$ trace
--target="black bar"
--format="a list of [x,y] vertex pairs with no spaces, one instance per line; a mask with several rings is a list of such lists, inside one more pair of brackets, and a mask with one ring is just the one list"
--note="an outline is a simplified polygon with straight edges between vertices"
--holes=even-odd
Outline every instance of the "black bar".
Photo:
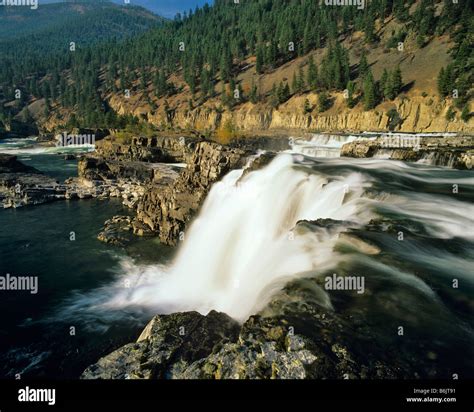
[[[442,410],[461,410],[472,411],[474,406],[474,380],[397,381],[393,380],[377,381],[332,380],[320,381],[292,381],[288,380],[262,381],[173,381],[167,380],[145,381],[54,381],[2,380],[0,384],[0,411],[36,409],[41,406],[47,410],[56,410],[67,407],[92,407],[102,405],[115,405],[122,406],[130,404],[134,406],[155,404],[158,408],[159,402],[176,403],[191,401],[211,401],[231,400],[240,401],[247,400],[276,401],[281,402],[316,401],[322,404],[334,404],[349,403],[353,405],[367,405],[371,404],[395,406],[399,410],[415,409]],[[56,405],[49,405],[30,402],[18,402],[18,391],[27,387],[37,389],[56,389]],[[426,402],[412,403],[406,402],[408,398],[456,398],[455,402],[442,401],[443,403]],[[429,394],[414,393],[415,389],[419,391],[425,389]]]

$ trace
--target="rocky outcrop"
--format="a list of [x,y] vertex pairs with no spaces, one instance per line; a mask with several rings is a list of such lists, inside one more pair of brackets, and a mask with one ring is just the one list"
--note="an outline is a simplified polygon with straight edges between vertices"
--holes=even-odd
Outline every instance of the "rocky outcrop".
[[465,137],[444,137],[416,138],[416,136],[410,137],[397,137],[397,135],[387,135],[374,140],[360,140],[347,143],[342,147],[341,156],[359,158],[381,157],[393,160],[412,161],[414,162],[419,161],[423,163],[439,166],[446,166],[459,169],[472,169],[474,162],[474,138],[469,136]]
[[134,209],[145,193],[145,186],[149,184],[159,189],[169,185],[178,178],[181,169],[179,165],[168,164],[163,162],[179,163],[184,160],[190,150],[191,142],[185,138],[181,140],[172,138],[160,137],[147,138],[143,137],[135,137],[128,143],[119,142],[109,137],[97,143],[96,151],[80,158],[78,162],[78,178],[73,178],[66,181],[68,189],[66,194],[66,198],[102,198],[117,197],[122,198],[124,205]]
[[66,188],[54,179],[41,173],[41,172],[18,161],[16,156],[0,154],[0,207],[7,208],[16,208],[28,205],[35,205],[65,198]]
[[144,137],[132,137],[129,141],[121,141],[110,137],[105,139],[97,144],[95,154],[99,157],[105,158],[109,160],[116,160],[146,162],[156,163],[160,162],[167,163],[185,163],[188,156],[193,150],[196,139],[182,136],[164,136]]
[[[178,379],[362,379],[431,378],[449,376],[445,368],[433,368],[426,354],[431,349],[423,345],[415,349],[407,343],[407,351],[399,348],[405,344],[395,341],[381,345],[377,337],[377,331],[363,312],[347,313],[343,310],[336,311],[319,305],[315,300],[315,292],[319,287],[316,280],[309,279],[291,283],[259,314],[251,317],[240,327],[225,315],[212,312],[205,317],[194,312],[155,316],[135,343],[131,343],[106,356],[85,370],[82,379],[153,379],[157,378]],[[370,341],[370,352],[366,349]]]
[[239,329],[238,324],[226,315],[212,311],[207,316],[203,316],[196,312],[180,313],[158,316],[152,319],[135,343],[128,344],[109,355],[101,359],[94,365],[88,367],[82,375],[82,379],[142,379],[169,378],[174,376],[181,365],[188,365],[198,360],[209,356],[219,343],[235,340]]
[[132,218],[129,216],[115,216],[105,222],[103,230],[99,233],[97,237],[100,241],[108,244],[112,244],[118,246],[123,246],[131,240],[132,230]]
[[226,124],[232,124],[239,132],[252,133],[259,131],[297,131],[340,132],[344,133],[351,132],[376,131],[383,132],[391,129],[391,117],[388,112],[395,110],[400,120],[395,130],[401,132],[443,132],[472,133],[474,129],[474,117],[465,123],[458,116],[452,121],[446,120],[446,115],[453,102],[419,96],[401,97],[392,102],[384,102],[373,110],[365,111],[360,105],[355,108],[348,109],[342,94],[336,94],[333,108],[323,113],[319,113],[315,110],[308,115],[302,111],[306,97],[313,107],[317,107],[318,96],[313,93],[294,96],[276,109],[265,103],[253,104],[249,102],[241,104],[231,111],[216,110],[216,104],[206,103],[192,110],[183,104],[173,108],[173,118],[169,119],[163,106],[153,112],[143,101],[127,102],[120,96],[113,96],[109,103],[120,114],[132,113],[137,116],[146,114],[149,122],[160,128],[169,127],[178,130],[216,131]]
[[202,203],[212,184],[220,179],[227,173],[236,168],[243,167],[251,151],[240,148],[234,148],[207,141],[202,141],[197,143],[184,171],[173,184],[163,189],[152,184],[147,187],[143,198],[137,206],[137,219],[134,225],[136,234],[141,235],[145,226],[158,235],[162,243],[174,246],[183,235],[187,223],[196,212]]
[[5,154],[0,153],[0,174],[11,173],[32,173],[39,174],[40,172],[36,169],[32,167],[26,165],[17,160],[17,156]]

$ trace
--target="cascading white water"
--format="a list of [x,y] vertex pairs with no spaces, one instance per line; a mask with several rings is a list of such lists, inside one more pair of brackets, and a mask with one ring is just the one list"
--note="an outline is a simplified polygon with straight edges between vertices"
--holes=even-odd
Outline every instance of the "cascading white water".
[[239,320],[243,320],[263,307],[275,291],[281,289],[289,278],[304,274],[317,274],[337,264],[337,256],[332,249],[338,236],[324,231],[318,233],[294,229],[298,220],[314,220],[320,218],[330,218],[362,223],[371,215],[359,204],[370,201],[361,197],[367,184],[359,173],[329,180],[325,176],[295,169],[291,155],[281,155],[263,170],[242,177],[243,170],[232,171],[220,182],[214,185],[198,217],[190,227],[175,262],[169,270],[157,267],[149,267],[144,270],[139,285],[132,290],[117,295],[107,304],[111,306],[136,305],[152,307],[161,313],[189,310],[197,310],[205,314],[212,309],[224,312]]
[[[339,233],[345,229],[343,224],[308,228],[303,225],[295,226],[298,221],[325,218],[351,222],[352,227],[363,226],[373,217],[394,216],[420,224],[429,235],[439,239],[461,238],[472,242],[474,206],[454,196],[440,195],[438,189],[434,192],[418,193],[416,187],[450,187],[455,184],[467,191],[474,189],[474,179],[454,171],[382,159],[332,159],[316,160],[296,154],[280,154],[266,168],[246,174],[241,170],[234,170],[213,186],[199,214],[186,233],[174,262],[170,265],[138,265],[130,259],[122,260],[117,281],[84,295],[74,296],[59,316],[62,320],[79,317],[92,320],[87,324],[92,325],[98,317],[116,319],[137,313],[150,314],[196,310],[204,314],[213,309],[224,312],[241,321],[265,307],[271,297],[291,279],[336,271],[340,263],[359,256],[335,251]],[[370,272],[375,265],[389,277],[396,276],[424,292],[431,289],[410,272],[378,265],[378,260],[366,257],[364,261]],[[428,259],[434,249],[418,250],[414,258],[391,233],[385,233],[386,241],[405,258]],[[448,255],[443,260],[459,267],[472,261]],[[323,297],[321,303],[330,306],[330,299]]]
[[352,142],[356,140],[365,139],[369,139],[369,136],[345,135],[315,134],[309,140],[305,139],[293,139],[291,142],[291,148],[290,152],[294,153],[298,153],[313,157],[335,158],[340,156],[341,149],[344,144]]

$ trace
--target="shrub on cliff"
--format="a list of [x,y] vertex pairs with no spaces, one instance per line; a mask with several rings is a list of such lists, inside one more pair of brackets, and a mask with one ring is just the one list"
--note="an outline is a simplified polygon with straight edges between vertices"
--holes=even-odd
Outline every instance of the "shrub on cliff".
[[238,134],[235,126],[232,120],[228,119],[221,128],[217,130],[216,135],[216,141],[219,143],[224,144],[228,144],[233,140],[238,137]]

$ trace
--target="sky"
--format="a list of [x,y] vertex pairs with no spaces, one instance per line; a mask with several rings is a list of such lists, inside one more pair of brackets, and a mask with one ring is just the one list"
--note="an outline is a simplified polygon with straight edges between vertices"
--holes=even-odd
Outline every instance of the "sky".
[[[144,7],[164,17],[172,18],[179,12],[188,11],[189,9],[193,9],[197,6],[203,6],[205,3],[212,4],[213,0],[130,0],[130,4]],[[62,0],[39,0],[39,4],[43,4],[56,2],[60,2]],[[117,3],[124,3],[125,0],[111,0]]]
[[[170,18],[174,17],[178,12],[188,11],[190,8],[194,10],[197,5],[201,6],[205,4],[206,2],[210,4],[213,0],[130,0],[130,4],[139,5],[165,17]],[[113,0],[117,2],[120,2],[120,0]]]

